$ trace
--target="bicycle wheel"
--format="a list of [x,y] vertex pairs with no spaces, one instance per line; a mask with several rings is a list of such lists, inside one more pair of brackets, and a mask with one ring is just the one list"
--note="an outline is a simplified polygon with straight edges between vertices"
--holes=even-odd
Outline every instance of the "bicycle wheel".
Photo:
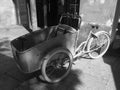
[[100,31],[94,34],[98,37],[96,38],[92,37],[89,41],[87,46],[87,50],[90,51],[88,54],[90,57],[94,59],[94,58],[98,58],[103,56],[105,54],[109,47],[110,43],[110,38],[107,33],[108,32],[102,31]]
[[45,60],[43,62],[41,70],[42,72],[42,76],[44,79],[46,81],[50,83],[56,83],[60,81],[66,77],[69,73],[71,69],[72,65],[73,58],[71,53],[66,49],[62,48],[58,48],[54,50],[45,56]]

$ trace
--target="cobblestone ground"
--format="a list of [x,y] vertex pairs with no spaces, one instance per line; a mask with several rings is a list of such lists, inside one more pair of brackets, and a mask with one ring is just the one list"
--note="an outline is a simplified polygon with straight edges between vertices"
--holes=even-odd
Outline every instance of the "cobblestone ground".
[[[48,84],[41,81],[39,81],[35,78],[33,73],[31,74],[25,74],[18,69],[12,55],[10,45],[9,46],[10,40],[11,40],[23,34],[27,33],[24,28],[15,29],[16,27],[15,27],[11,30],[13,30],[14,28],[14,33],[9,32],[9,36],[7,36],[6,32],[7,30],[7,34],[11,29],[6,30],[2,31],[4,33],[0,35],[0,90],[120,90],[120,64],[120,59],[118,55],[116,56],[115,52],[113,50],[114,55],[111,54],[110,51],[104,57],[97,59],[94,60],[81,58],[75,62],[75,65],[73,65],[72,69],[68,77],[59,83],[55,84]],[[119,53],[118,51],[117,53]]]

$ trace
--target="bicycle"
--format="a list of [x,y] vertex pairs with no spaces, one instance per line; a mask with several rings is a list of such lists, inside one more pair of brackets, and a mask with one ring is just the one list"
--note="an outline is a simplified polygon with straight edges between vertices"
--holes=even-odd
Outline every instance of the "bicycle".
[[[75,55],[72,57],[76,58],[82,56],[86,54],[88,54],[89,57],[93,59],[101,57],[105,54],[109,47],[110,43],[110,37],[109,33],[103,30],[98,31],[94,32],[91,30],[89,33],[89,34],[85,41],[83,41],[77,46],[76,44],[75,51]],[[81,17],[77,15],[72,15],[68,13],[67,14],[63,14],[60,19],[60,23],[58,24],[62,25],[61,24],[65,25],[63,24],[67,25],[66,24],[72,27],[76,30],[77,34],[77,37],[76,42],[78,42],[79,33],[81,33],[80,26],[81,21]],[[74,25],[70,23],[72,23],[73,21]],[[98,29],[98,26],[97,27]]]
[[[108,50],[110,43],[110,37],[107,32],[103,31],[100,31],[95,33],[94,34],[91,30],[86,41],[83,42],[77,47],[75,52],[77,53],[75,54],[74,58],[82,56],[85,54],[88,54],[90,58],[92,58],[93,59],[102,57],[106,52]],[[100,51],[101,48],[102,51]],[[105,38],[105,42],[104,40]]]

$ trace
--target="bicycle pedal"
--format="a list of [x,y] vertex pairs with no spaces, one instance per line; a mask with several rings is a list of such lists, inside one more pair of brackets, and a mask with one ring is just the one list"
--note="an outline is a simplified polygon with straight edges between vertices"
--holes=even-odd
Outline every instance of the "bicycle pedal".
[[91,33],[91,36],[94,38],[99,38],[93,33]]
[[74,61],[72,64],[75,65]]

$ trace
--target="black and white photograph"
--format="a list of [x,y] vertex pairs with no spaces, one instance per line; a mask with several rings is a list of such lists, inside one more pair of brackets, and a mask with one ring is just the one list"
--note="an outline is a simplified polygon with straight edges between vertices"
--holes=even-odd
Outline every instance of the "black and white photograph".
[[120,0],[1,0],[0,3],[0,90],[120,90],[120,16]]

